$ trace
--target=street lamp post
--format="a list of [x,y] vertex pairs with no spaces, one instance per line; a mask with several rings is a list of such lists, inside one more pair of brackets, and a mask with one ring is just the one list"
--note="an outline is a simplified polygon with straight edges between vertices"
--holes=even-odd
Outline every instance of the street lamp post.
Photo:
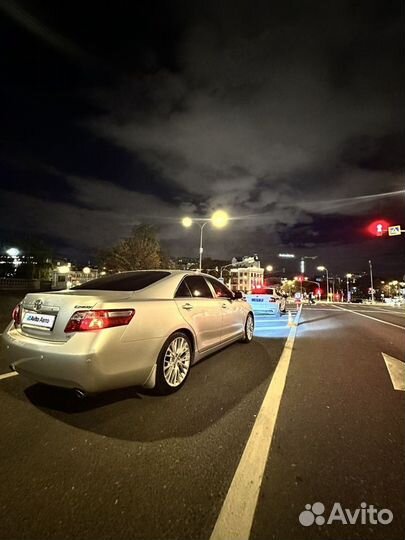
[[324,271],[326,272],[327,288],[327,302],[329,302],[329,276],[328,269],[324,266],[318,266],[317,269],[318,270],[323,272]]
[[199,222],[200,230],[200,238],[199,257],[199,269],[201,272],[202,268],[202,264],[203,248],[203,230],[206,225],[209,222],[207,221],[200,224]]
[[191,227],[194,221],[199,225],[200,229],[200,236],[199,259],[199,271],[203,270],[202,269],[203,243],[203,232],[204,228],[207,224],[211,222],[215,228],[221,228],[225,227],[229,219],[228,215],[225,211],[221,210],[217,210],[210,218],[204,219],[200,219],[198,218],[193,221],[190,217],[184,217],[182,220],[182,225],[187,228]]
[[347,294],[347,304],[350,300],[349,295],[349,279],[352,278],[352,274],[351,273],[347,273],[349,274],[346,274],[346,278]]
[[369,261],[370,275],[371,293],[371,301],[373,305],[374,303],[374,291],[373,274],[372,262],[370,259]]

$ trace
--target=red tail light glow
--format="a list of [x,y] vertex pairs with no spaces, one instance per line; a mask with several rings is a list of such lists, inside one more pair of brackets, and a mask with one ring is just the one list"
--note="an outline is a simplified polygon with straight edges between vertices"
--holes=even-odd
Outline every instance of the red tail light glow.
[[17,304],[13,310],[12,314],[12,318],[14,321],[14,323],[16,326],[21,324],[21,304]]
[[71,317],[65,328],[65,333],[99,330],[119,326],[128,325],[135,313],[135,309],[122,309],[118,310],[102,310],[80,311],[76,311]]

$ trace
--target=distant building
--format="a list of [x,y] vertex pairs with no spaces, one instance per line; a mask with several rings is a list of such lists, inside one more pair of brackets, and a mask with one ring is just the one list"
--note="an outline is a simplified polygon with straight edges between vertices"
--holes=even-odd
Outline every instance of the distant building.
[[52,289],[58,290],[67,289],[87,282],[88,281],[95,279],[104,274],[106,272],[101,272],[96,268],[85,267],[81,270],[79,270],[70,263],[62,264],[58,263],[54,268],[52,272]]
[[247,292],[257,288],[263,286],[264,269],[260,267],[260,261],[256,261],[249,263],[248,262],[249,266],[241,266],[237,268],[231,268],[230,275],[231,273],[231,281],[230,286],[232,291],[240,291]]
[[199,267],[199,260],[198,258],[186,257],[178,257],[173,260],[174,265],[174,269],[175,268],[183,270],[191,270],[195,269]]

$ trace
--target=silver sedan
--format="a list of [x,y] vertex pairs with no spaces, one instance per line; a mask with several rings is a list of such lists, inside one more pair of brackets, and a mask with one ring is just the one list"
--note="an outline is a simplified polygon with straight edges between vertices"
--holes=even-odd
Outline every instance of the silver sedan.
[[22,302],[14,308],[13,319],[2,336],[7,358],[12,369],[38,382],[73,389],[81,396],[106,390],[134,385],[152,388],[163,394],[178,390],[186,381],[191,365],[204,357],[237,340],[249,342],[253,339],[254,317],[248,303],[242,300],[242,293],[233,293],[214,277],[199,273],[179,271],[150,270],[126,272],[100,278],[69,290],[27,294]]

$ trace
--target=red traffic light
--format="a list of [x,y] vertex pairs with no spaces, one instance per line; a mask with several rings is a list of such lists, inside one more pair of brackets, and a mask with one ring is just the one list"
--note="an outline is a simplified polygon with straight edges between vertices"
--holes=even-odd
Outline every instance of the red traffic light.
[[382,220],[377,220],[373,222],[369,225],[367,229],[370,234],[376,236],[381,236],[388,231],[389,224],[386,220],[380,219]]

